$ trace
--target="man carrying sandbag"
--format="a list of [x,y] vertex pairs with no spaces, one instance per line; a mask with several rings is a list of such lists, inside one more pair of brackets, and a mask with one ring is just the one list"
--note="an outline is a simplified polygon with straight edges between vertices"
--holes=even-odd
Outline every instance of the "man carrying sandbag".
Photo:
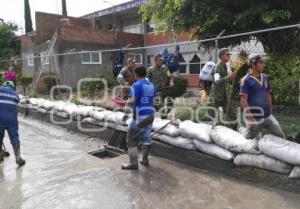
[[132,106],[133,114],[133,118],[130,123],[128,127],[128,132],[126,138],[128,150],[129,158],[129,163],[122,165],[122,169],[138,169],[138,144],[141,138],[142,140],[142,150],[143,156],[141,161],[141,164],[145,166],[149,166],[149,157],[152,140],[151,131],[154,118],[155,111],[153,105],[153,100],[156,94],[155,88],[153,84],[149,81],[145,79],[146,73],[146,68],[143,66],[136,68],[134,72],[137,81],[132,85],[130,94],[128,104]]
[[19,97],[15,90],[14,82],[10,81],[6,81],[0,89],[0,162],[4,160],[4,151],[2,147],[5,130],[7,131],[13,148],[16,160],[16,163],[20,166],[21,166],[25,164],[25,159],[24,161],[21,157],[20,150],[20,146],[19,135],[18,130],[17,105],[19,101]]
[[173,105],[173,101],[171,97],[169,97],[168,92],[169,88],[173,88],[174,86],[174,78],[173,76],[167,67],[163,64],[164,60],[161,54],[159,54],[155,56],[155,60],[153,65],[147,69],[147,71],[146,78],[150,80],[154,85],[157,91],[157,97],[155,98],[154,105],[156,109],[160,114],[161,112],[161,117],[162,119],[166,119],[168,114],[172,109]]
[[130,92],[130,89],[131,85],[135,82],[134,70],[135,66],[135,60],[132,58],[128,58],[126,67],[122,68],[117,78],[117,80],[120,84],[122,86],[121,93],[121,99],[125,100],[128,99],[128,96]]
[[248,139],[252,139],[256,137],[261,130],[265,128],[272,134],[282,138],[286,138],[281,128],[279,123],[276,119],[272,114],[272,100],[271,93],[272,91],[270,87],[269,77],[263,73],[265,67],[265,63],[266,59],[260,55],[256,55],[249,58],[250,72],[241,80],[240,89],[240,100],[244,113],[244,119],[246,123],[247,128],[243,131],[243,135]]

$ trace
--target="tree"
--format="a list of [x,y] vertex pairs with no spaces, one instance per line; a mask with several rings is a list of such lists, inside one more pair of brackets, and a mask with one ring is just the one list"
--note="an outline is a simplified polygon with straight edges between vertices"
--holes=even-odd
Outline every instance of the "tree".
[[[17,54],[19,51],[19,41],[15,33],[16,32],[18,28],[16,24],[10,23],[0,22],[0,60],[4,60],[9,59],[13,56]],[[5,63],[0,63],[1,66],[2,68]]]
[[24,0],[24,6],[25,22],[25,32],[27,33],[33,31],[32,22],[31,16],[31,12],[29,0]]
[[63,16],[67,16],[67,9],[66,0],[62,0],[62,14]]
[[[198,38],[204,39],[210,37],[215,37],[225,28],[227,34],[237,33],[259,29],[299,23],[300,15],[298,8],[300,8],[300,2],[297,0],[265,0],[263,1],[255,0],[175,0],[151,0],[140,9],[144,21],[152,21],[158,25],[158,32],[173,31],[178,34],[184,32],[195,29],[194,35]],[[273,43],[274,38],[282,40],[289,40],[288,43],[292,46],[296,44],[290,40],[296,40],[300,33],[299,30],[294,30],[289,33],[284,32],[279,33],[274,37],[270,36],[269,33],[257,38],[265,44],[268,50],[278,50]],[[251,37],[249,36],[242,39],[231,40],[236,42],[249,40]],[[286,46],[287,50],[293,47]],[[229,44],[224,42],[224,45]]]

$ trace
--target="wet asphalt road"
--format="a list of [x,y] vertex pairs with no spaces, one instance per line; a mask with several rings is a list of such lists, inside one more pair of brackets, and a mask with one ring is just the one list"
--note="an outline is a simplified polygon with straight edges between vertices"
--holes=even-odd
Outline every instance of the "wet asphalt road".
[[[44,208],[59,209],[127,209],[135,208],[142,209],[186,209],[190,208],[221,209],[242,208],[240,209],[269,208],[275,209],[280,208],[299,208],[300,202],[300,195],[265,187],[260,187],[253,184],[247,184],[234,179],[230,179],[211,173],[159,158],[151,157],[151,168],[142,168],[138,171],[124,171],[120,170],[120,164],[128,160],[126,156],[103,160],[92,156],[86,153],[96,150],[102,142],[83,135],[72,133],[55,126],[29,119],[20,118],[20,132],[22,143],[22,153],[28,164],[21,168],[16,167],[13,155],[0,164],[0,209],[40,209]],[[4,140],[12,155],[12,152],[7,136]]]

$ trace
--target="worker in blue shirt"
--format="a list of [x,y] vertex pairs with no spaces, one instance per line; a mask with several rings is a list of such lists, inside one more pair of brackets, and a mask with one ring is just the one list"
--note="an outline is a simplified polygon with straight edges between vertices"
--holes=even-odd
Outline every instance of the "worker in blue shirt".
[[255,55],[249,58],[250,72],[241,80],[240,93],[240,97],[241,105],[243,109],[247,127],[243,134],[246,138],[251,139],[255,138],[261,130],[265,128],[272,134],[279,137],[286,138],[281,128],[279,123],[276,119],[272,114],[272,100],[271,93],[272,91],[270,87],[269,77],[263,73],[265,66],[265,58],[260,55]]
[[154,85],[149,81],[145,79],[146,73],[146,68],[143,66],[137,67],[134,71],[135,77],[137,81],[132,85],[128,103],[132,108],[133,114],[133,118],[130,123],[128,127],[128,132],[126,138],[128,150],[129,157],[130,159],[129,164],[122,165],[122,169],[138,169],[138,148],[137,148],[140,138],[142,141],[142,149],[143,155],[142,159],[140,163],[145,166],[149,166],[149,157],[152,140],[151,132],[154,119],[155,109],[154,111],[153,102],[154,98],[156,95],[156,91]]
[[9,136],[15,154],[16,162],[19,166],[21,166],[25,164],[25,160],[22,159],[20,153],[20,145],[18,129],[18,119],[17,115],[18,113],[17,109],[17,105],[19,102],[19,97],[15,90],[14,82],[10,81],[6,81],[0,88],[0,162],[4,160],[4,152],[2,148],[4,135],[6,130]]

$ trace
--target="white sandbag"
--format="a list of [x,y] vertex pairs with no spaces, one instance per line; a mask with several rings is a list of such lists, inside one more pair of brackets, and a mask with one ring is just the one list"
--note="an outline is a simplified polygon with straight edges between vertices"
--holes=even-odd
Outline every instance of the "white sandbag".
[[38,98],[30,98],[29,101],[31,105],[36,106],[38,105]]
[[180,136],[178,137],[172,137],[165,135],[155,135],[154,138],[164,142],[171,145],[185,149],[190,150],[195,150],[197,149],[192,139],[185,138]]
[[36,110],[41,113],[44,114],[46,114],[48,111],[45,109],[38,107]]
[[55,103],[55,102],[47,100],[43,102],[40,107],[45,109],[48,110],[52,109],[54,107]]
[[55,103],[53,107],[54,110],[59,111],[63,111],[63,109],[66,104],[65,102],[61,101],[55,101]]
[[125,124],[126,121],[123,120],[125,115],[125,113],[123,112],[111,112],[111,114],[108,114],[105,119],[106,119],[106,121],[112,122],[118,124]]
[[76,115],[80,115],[84,117],[89,117],[91,116],[91,112],[96,108],[92,106],[78,106],[78,109],[76,111]]
[[99,121],[104,121],[108,115],[112,114],[112,111],[104,110],[105,111],[98,112],[92,111],[91,113],[91,117],[92,117]]
[[[60,111],[54,111],[54,115],[55,115],[62,118],[69,118],[70,116],[68,113]],[[52,112],[51,113],[52,115]]]
[[188,120],[181,122],[179,125],[179,131],[180,135],[185,137],[187,138],[196,139],[205,142],[210,143],[211,141],[210,137],[210,133],[212,126],[208,124],[200,123],[195,123],[189,120]]
[[[160,131],[158,133],[169,136],[175,137],[179,136],[179,132],[177,127],[171,124],[168,125]],[[158,131],[160,129],[168,123],[171,121],[169,120],[162,119],[158,118],[155,118],[155,119],[153,123],[153,129],[154,131]]]
[[258,154],[262,153],[258,150],[257,140],[248,140],[245,138],[239,133],[229,128],[222,126],[217,126],[212,129],[210,134],[212,141],[223,148],[224,148],[230,151],[238,153]]
[[300,166],[294,166],[294,167],[291,172],[289,176],[289,178],[300,178]]
[[236,156],[234,160],[234,163],[239,166],[250,166],[268,170],[280,173],[286,174],[290,172],[291,170],[291,166],[286,163],[283,162],[269,157],[263,154],[258,155],[246,154],[240,154]]
[[224,149],[217,145],[200,141],[201,140],[193,140],[194,143],[198,150],[209,155],[225,160],[230,161],[234,160],[235,154],[225,149]]
[[71,116],[75,114],[78,108],[76,104],[72,103],[66,103],[63,107],[63,108],[62,110],[67,113]]
[[42,107],[43,103],[47,101],[49,101],[42,98],[38,98],[37,101],[37,106]]
[[265,154],[269,156],[293,165],[300,165],[300,144],[283,139],[272,135],[266,135],[259,141],[258,145],[260,150]]
[[86,124],[91,124],[95,125],[98,124],[96,119],[95,119],[91,117],[88,117],[83,119],[82,118],[81,123]]

